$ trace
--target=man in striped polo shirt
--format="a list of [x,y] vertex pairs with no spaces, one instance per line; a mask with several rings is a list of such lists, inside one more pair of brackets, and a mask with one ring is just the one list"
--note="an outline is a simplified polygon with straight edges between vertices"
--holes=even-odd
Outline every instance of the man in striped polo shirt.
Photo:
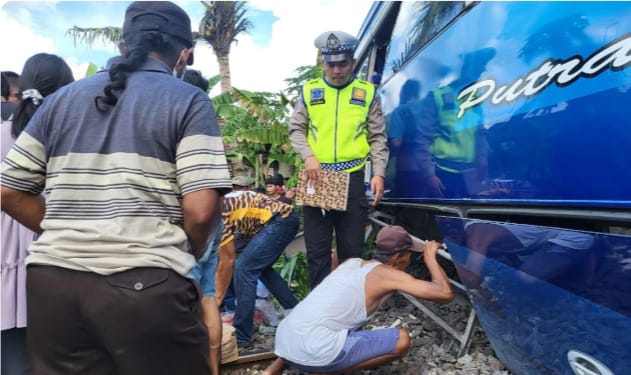
[[30,365],[34,374],[145,374],[208,373],[208,333],[200,315],[198,286],[191,280],[191,270],[203,252],[218,221],[219,199],[231,186],[220,134],[211,102],[206,94],[179,79],[186,65],[194,62],[190,19],[181,8],[170,2],[135,2],[127,8],[123,29],[123,55],[110,59],[105,70],[69,85],[47,97],[2,164],[2,209],[42,236],[32,244],[27,260],[28,338]]

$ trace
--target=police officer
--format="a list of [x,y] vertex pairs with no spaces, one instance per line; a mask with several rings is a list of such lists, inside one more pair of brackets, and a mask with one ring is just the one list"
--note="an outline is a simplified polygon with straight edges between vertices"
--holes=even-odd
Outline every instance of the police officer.
[[385,170],[388,154],[385,126],[374,85],[369,82],[355,78],[352,73],[356,63],[353,54],[358,41],[350,34],[339,31],[329,31],[318,36],[314,41],[321,54],[324,73],[323,77],[306,82],[290,120],[289,135],[292,145],[304,161],[308,180],[318,181],[321,170],[343,171],[350,174],[350,184],[346,211],[328,210],[304,206],[303,211],[310,283],[312,289],[331,271],[331,257],[332,235],[335,230],[338,256],[341,262],[348,258],[361,256],[364,234],[364,225],[367,220],[368,201],[365,194],[364,179],[366,160],[370,157],[372,162],[370,188],[374,198],[371,204],[376,205],[383,195]]

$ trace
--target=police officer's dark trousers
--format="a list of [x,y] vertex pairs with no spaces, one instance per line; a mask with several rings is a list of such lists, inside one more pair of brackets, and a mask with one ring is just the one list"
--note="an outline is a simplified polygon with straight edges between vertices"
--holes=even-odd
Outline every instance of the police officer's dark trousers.
[[316,286],[331,272],[332,235],[335,230],[337,255],[340,263],[351,257],[361,257],[362,253],[368,209],[368,201],[365,194],[364,179],[364,169],[350,173],[349,193],[346,211],[328,210],[324,211],[320,208],[303,206],[305,240],[307,251],[309,278],[311,289]]

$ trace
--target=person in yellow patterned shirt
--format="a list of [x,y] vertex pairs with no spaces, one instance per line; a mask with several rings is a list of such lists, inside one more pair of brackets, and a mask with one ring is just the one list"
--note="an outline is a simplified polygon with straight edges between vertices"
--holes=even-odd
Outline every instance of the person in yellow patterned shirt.
[[[236,330],[238,344],[240,348],[246,348],[251,345],[253,330],[253,321],[255,308],[257,279],[260,279],[278,300],[284,308],[293,308],[298,302],[285,282],[272,266],[298,232],[299,220],[291,205],[279,201],[262,194],[249,191],[234,191],[224,197],[222,212],[224,228],[223,229],[216,273],[216,304],[221,305],[231,278],[233,279],[235,294],[237,301],[233,324]],[[239,233],[251,239],[237,256],[235,248],[235,233]]]

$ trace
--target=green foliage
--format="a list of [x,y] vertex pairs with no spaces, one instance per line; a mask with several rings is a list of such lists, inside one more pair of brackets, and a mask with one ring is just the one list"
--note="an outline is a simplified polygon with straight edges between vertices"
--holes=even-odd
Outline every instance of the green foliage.
[[269,164],[274,161],[284,162],[293,166],[300,162],[299,156],[292,150],[288,136],[287,124],[290,111],[288,106],[289,100],[281,93],[277,94],[268,92],[253,92],[233,88],[233,93],[224,93],[212,99],[218,116],[222,117],[223,125],[222,136],[227,144],[235,146],[237,150],[232,150],[227,156],[229,160],[239,160],[257,171],[257,186],[264,186],[264,160]]
[[[213,106],[215,110],[217,116],[226,119],[230,119],[234,116],[240,112],[240,108],[235,105],[235,99],[231,93],[223,93],[219,95],[212,98]],[[210,87],[209,90],[213,90]]]
[[315,66],[302,66],[296,69],[297,76],[289,78],[285,80],[289,85],[287,93],[255,92],[233,88],[233,93],[225,93],[213,98],[213,103],[216,113],[222,120],[223,126],[222,135],[227,145],[236,145],[236,150],[231,150],[226,154],[229,160],[239,160],[257,171],[257,186],[261,186],[265,183],[262,174],[264,158],[268,167],[273,162],[285,163],[293,167],[294,175],[289,177],[287,186],[291,187],[297,184],[298,172],[302,164],[301,158],[292,148],[288,136],[288,128],[289,118],[302,84],[306,81],[323,75],[321,67]]
[[86,44],[91,47],[98,38],[103,42],[109,42],[116,44],[122,40],[122,28],[113,26],[90,28],[82,28],[75,25],[66,31],[65,35],[71,36],[73,39],[75,47],[78,41]]
[[94,74],[98,71],[98,67],[93,63],[90,63],[86,71],[85,77],[88,77]]
[[321,65],[314,65],[310,66],[301,66],[296,69],[297,76],[285,79],[288,86],[286,90],[293,99],[294,100],[290,100],[292,107],[295,105],[295,99],[300,95],[301,87],[306,81],[321,77],[323,76],[323,71]]
[[375,225],[371,224],[370,225],[372,226],[372,230],[370,234],[364,243],[362,247],[362,258],[367,260],[372,259],[372,257],[375,247],[376,234],[380,228]]
[[200,22],[198,36],[201,42],[210,45],[218,56],[228,56],[230,52],[230,46],[236,39],[237,35],[244,33],[250,33],[255,25],[246,17],[247,11],[247,3],[242,1],[201,1],[202,6],[205,8],[205,13]]
[[290,258],[281,256],[273,266],[275,270],[279,272],[282,278],[286,281],[295,297],[299,300],[304,299],[310,290],[309,285],[309,281],[307,265],[306,253],[300,252]]
[[220,75],[216,75],[208,79],[209,87],[208,91],[210,92],[220,81],[221,79]]

